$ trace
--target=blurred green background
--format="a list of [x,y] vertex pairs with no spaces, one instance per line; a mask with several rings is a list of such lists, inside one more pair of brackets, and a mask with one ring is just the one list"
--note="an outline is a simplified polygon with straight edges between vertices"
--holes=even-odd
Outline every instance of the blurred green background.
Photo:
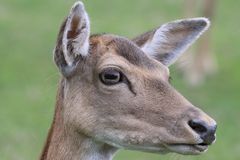
[[[52,52],[60,25],[63,19],[67,14],[74,0],[1,0],[0,5],[0,160],[30,160],[38,158],[42,148],[52,119],[57,83],[60,76],[52,60]],[[211,28],[213,37],[212,38],[214,51],[217,55],[217,59],[219,66],[218,74],[213,77],[208,79],[206,83],[199,87],[195,88],[191,88],[182,78],[174,67],[172,69],[174,86],[189,99],[208,113],[218,121],[217,141],[204,155],[198,156],[182,156],[177,154],[157,155],[133,151],[120,151],[113,160],[123,160],[127,159],[136,160],[180,159],[194,160],[198,159],[209,160],[240,160],[240,52],[240,28],[239,13],[240,1],[232,0],[219,0],[217,4],[216,15]],[[107,32],[132,37],[168,21],[183,18],[183,0],[84,0],[85,4],[90,16],[91,20],[92,33],[103,32]]]

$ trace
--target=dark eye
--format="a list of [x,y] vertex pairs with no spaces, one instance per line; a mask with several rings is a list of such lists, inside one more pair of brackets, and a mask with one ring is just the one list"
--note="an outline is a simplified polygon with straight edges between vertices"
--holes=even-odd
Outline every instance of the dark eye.
[[104,70],[99,74],[99,77],[102,83],[106,85],[113,85],[118,83],[122,81],[122,76],[121,72],[114,68],[108,68]]

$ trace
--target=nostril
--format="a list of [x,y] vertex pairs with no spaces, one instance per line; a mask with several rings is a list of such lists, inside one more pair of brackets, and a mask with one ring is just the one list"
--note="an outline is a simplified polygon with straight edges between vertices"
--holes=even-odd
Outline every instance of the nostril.
[[204,122],[196,120],[190,120],[188,123],[189,125],[196,133],[201,134],[206,133],[207,132],[207,128],[204,123]]
[[188,124],[192,129],[193,130],[198,134],[199,134],[199,135],[203,141],[202,145],[203,144],[209,145],[214,142],[216,137],[215,138],[216,128],[216,124],[212,125],[208,125],[206,122],[199,120],[190,120],[188,123]]

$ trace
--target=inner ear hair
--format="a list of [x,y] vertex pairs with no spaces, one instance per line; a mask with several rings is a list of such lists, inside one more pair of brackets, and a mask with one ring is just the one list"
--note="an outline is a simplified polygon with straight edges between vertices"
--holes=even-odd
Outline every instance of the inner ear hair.
[[158,28],[141,35],[133,39],[133,40],[145,53],[161,62],[165,65],[168,66],[175,62],[188,47],[196,40],[197,40],[202,33],[207,30],[210,24],[209,20],[206,18],[201,17],[199,18],[194,18],[178,20],[164,24]]
[[78,63],[80,63],[88,53],[89,47],[89,46],[90,24],[88,15],[86,11],[85,10],[83,3],[79,1],[74,4],[68,16],[63,23],[60,29],[56,46],[54,52],[54,59],[59,69],[64,76],[68,77],[73,74],[75,69],[76,69]]

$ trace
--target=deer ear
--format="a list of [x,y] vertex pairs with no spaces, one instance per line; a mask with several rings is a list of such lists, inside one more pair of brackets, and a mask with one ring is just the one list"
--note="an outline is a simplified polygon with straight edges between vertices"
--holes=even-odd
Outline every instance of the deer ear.
[[187,19],[179,20],[168,23],[167,23],[152,31],[146,33],[137,37],[132,40],[139,46],[140,46],[145,53],[153,57],[163,63],[164,65],[169,66],[174,63],[189,46],[208,28],[210,23],[208,19],[204,18],[194,18],[190,19]]
[[88,55],[89,46],[90,26],[89,18],[87,13],[82,2],[78,1],[73,6],[67,18],[64,22],[61,28],[59,33],[56,47],[54,53],[54,58],[55,62],[59,68],[63,73],[64,74],[69,74],[68,72],[72,71],[73,69],[76,65],[80,57],[84,57]]

